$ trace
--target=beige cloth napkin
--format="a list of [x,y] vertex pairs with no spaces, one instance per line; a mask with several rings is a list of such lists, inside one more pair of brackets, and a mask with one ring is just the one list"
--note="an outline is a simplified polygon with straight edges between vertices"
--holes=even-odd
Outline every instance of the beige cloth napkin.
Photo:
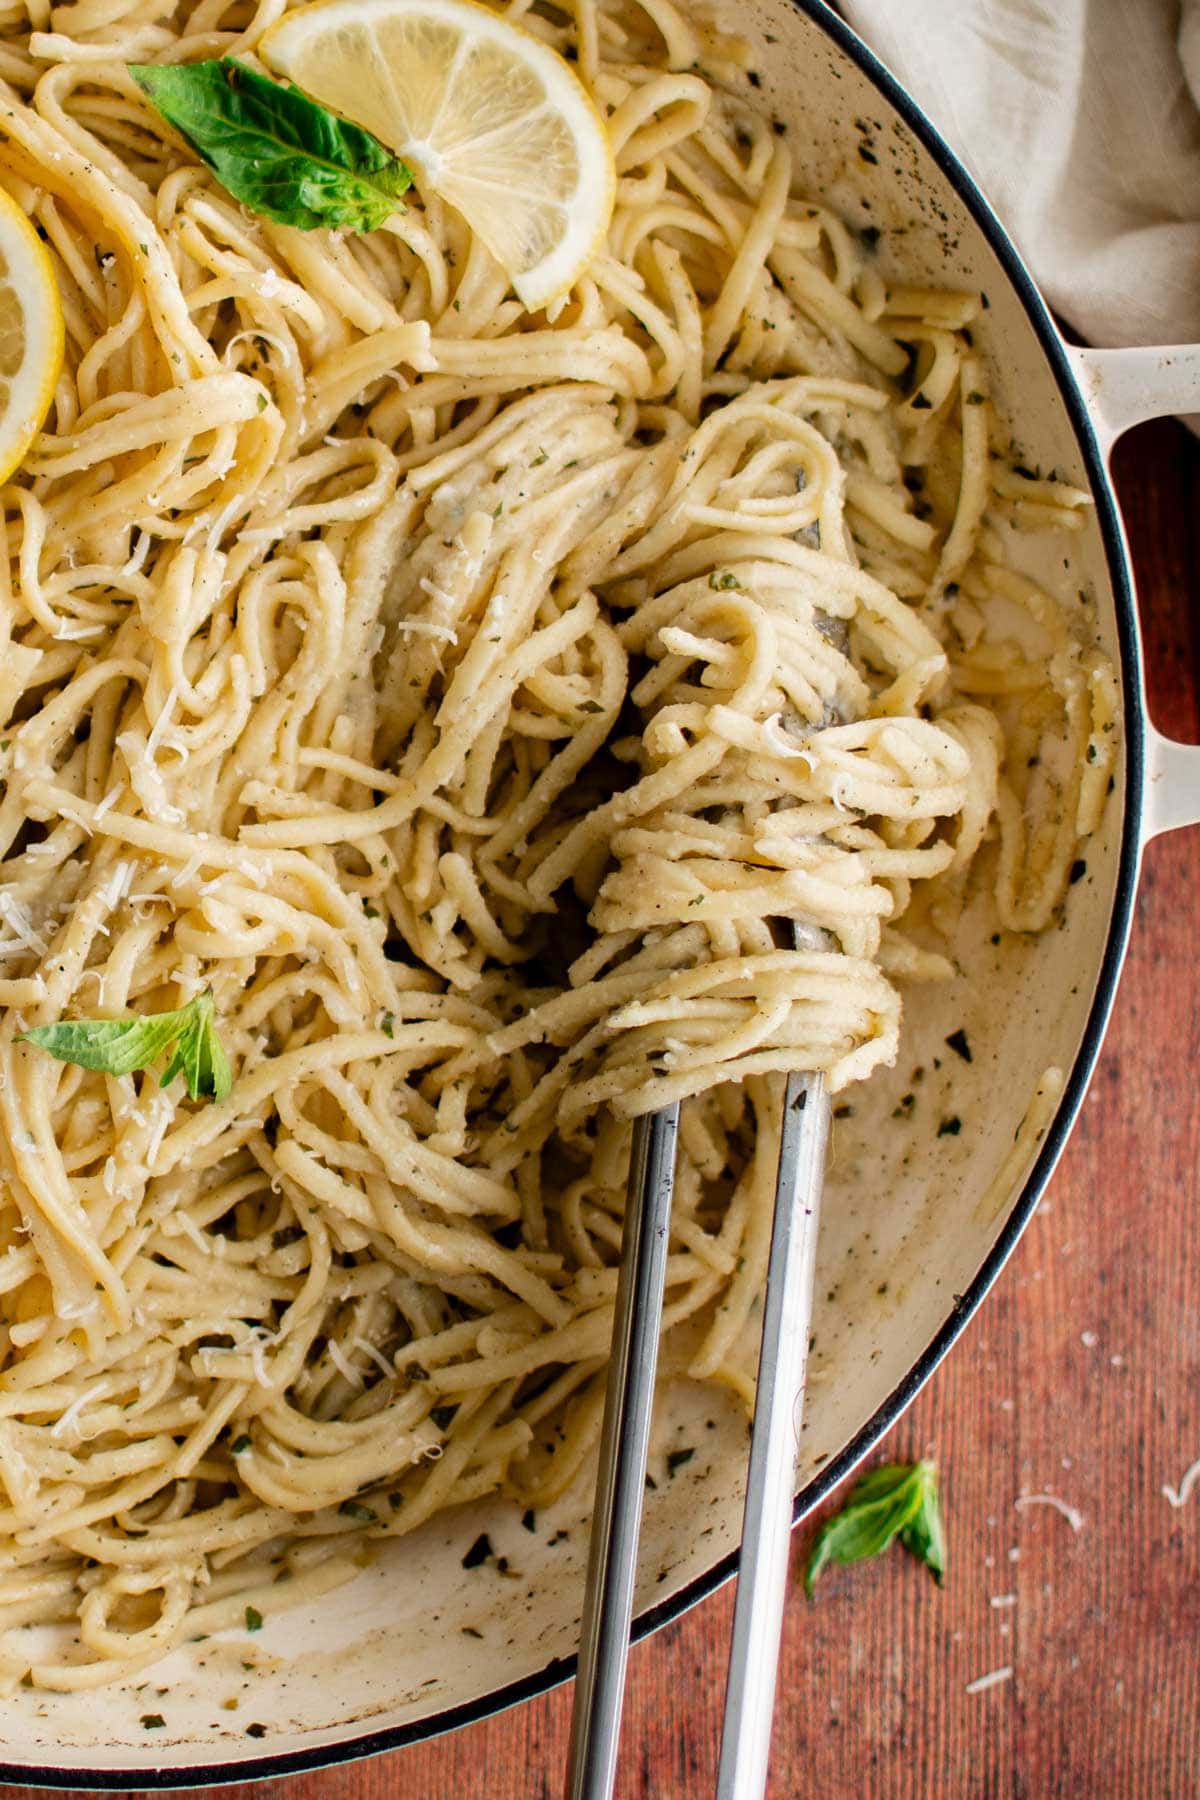
[[1200,342],[1200,0],[841,0],[844,16],[920,103],[977,179],[1015,241],[1052,307],[1094,344]]

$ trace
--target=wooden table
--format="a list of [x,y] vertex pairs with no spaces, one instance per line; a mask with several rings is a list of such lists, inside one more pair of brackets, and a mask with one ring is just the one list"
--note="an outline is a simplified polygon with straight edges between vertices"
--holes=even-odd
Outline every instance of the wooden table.
[[[772,1796],[864,1796],[871,1800],[1049,1800],[1172,1800],[1200,1792],[1200,1491],[1179,1511],[1162,1494],[1200,1454],[1200,1281],[1195,1254],[1200,1196],[1200,833],[1178,833],[1149,849],[1129,961],[1097,1078],[1052,1187],[998,1287],[885,1447],[891,1457],[935,1456],[944,1472],[950,1562],[943,1592],[902,1553],[825,1577],[814,1605],[794,1591],[788,1611],[775,1739]],[[1139,576],[1154,718],[1175,736],[1200,740],[1200,447],[1176,424],[1143,428],[1121,446],[1117,475]],[[449,1737],[340,1770],[211,1793],[252,1800],[545,1800],[561,1792],[571,1693],[563,1690]],[[683,1800],[711,1794],[732,1594],[726,1589],[632,1653],[619,1794]],[[1013,1510],[1017,1495],[1051,1489],[1083,1516],[1079,1530],[1047,1506]],[[972,1695],[966,1684],[1008,1665],[1013,1679]],[[797,1533],[794,1573],[812,1528]]]

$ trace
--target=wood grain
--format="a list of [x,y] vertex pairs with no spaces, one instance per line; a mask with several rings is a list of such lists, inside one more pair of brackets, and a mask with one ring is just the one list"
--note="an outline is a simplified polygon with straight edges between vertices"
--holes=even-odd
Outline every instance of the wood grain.
[[[939,1797],[1173,1800],[1198,1793],[1200,1774],[1200,1492],[1178,1512],[1161,1494],[1200,1453],[1200,1280],[1194,1248],[1200,1203],[1200,942],[1200,833],[1178,833],[1149,849],[1127,969],[1096,1081],[1050,1191],[1003,1278],[960,1343],[887,1443],[889,1455],[937,1457],[946,1489],[951,1562],[944,1591],[901,1554],[826,1577],[814,1605],[792,1593],[783,1651],[771,1794],[922,1800]],[[1144,427],[1121,446],[1117,477],[1138,571],[1155,721],[1176,736],[1200,742],[1200,448],[1178,425]],[[452,1736],[341,1770],[210,1793],[270,1800],[541,1800],[560,1793],[571,1697],[566,1689]],[[619,1786],[623,1797],[688,1800],[711,1793],[732,1595],[727,1589],[633,1652]],[[1013,1508],[1018,1495],[1052,1491],[1083,1514],[1079,1531],[1049,1507]],[[1008,1665],[1014,1677],[984,1693],[966,1693],[973,1678]],[[810,1533],[797,1533],[796,1564]]]

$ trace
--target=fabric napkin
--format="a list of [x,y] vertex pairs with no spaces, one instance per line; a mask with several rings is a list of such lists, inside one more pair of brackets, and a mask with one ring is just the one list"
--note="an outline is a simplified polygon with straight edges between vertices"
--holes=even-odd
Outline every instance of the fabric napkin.
[[841,0],[844,16],[918,101],[970,169],[1024,256],[1051,306],[1092,343],[1109,346],[1200,341],[1200,0]]

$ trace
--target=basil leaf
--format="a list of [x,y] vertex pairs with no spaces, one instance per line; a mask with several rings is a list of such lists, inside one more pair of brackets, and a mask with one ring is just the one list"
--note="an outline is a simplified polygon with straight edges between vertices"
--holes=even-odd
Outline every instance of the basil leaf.
[[943,1585],[945,1565],[945,1540],[939,1500],[936,1472],[931,1465],[924,1465],[930,1468],[930,1476],[923,1489],[921,1506],[912,1522],[900,1534],[901,1544],[928,1567],[938,1585]]
[[56,1059],[110,1075],[125,1075],[151,1066],[174,1044],[174,1053],[160,1080],[165,1087],[176,1074],[183,1073],[190,1099],[226,1099],[233,1085],[229,1062],[215,1032],[212,994],[198,994],[185,1007],[166,1012],[108,1020],[63,1021],[19,1034],[18,1040],[45,1050]]
[[944,1573],[945,1547],[940,1509],[936,1465],[925,1461],[913,1465],[891,1464],[870,1471],[857,1481],[844,1508],[825,1522],[814,1543],[805,1572],[805,1589],[811,1597],[816,1579],[830,1562],[846,1565],[880,1554],[898,1537],[903,1545],[929,1568],[940,1585]]
[[232,1077],[228,1060],[216,1036],[213,1020],[213,1004],[211,994],[206,993],[196,997],[190,1005],[196,1010],[177,1040],[172,1058],[161,1077],[161,1085],[166,1086],[181,1072],[184,1076],[188,1093],[192,1099],[204,1098],[220,1101],[227,1097],[232,1087]]
[[161,114],[191,146],[235,199],[276,222],[306,230],[322,227],[347,227],[362,232],[376,229],[399,209],[398,198],[411,184],[411,172],[371,134],[332,113],[296,89],[274,81],[229,58],[189,64],[128,65],[130,73]]
[[111,1020],[66,1021],[31,1029],[17,1038],[47,1051],[58,1060],[112,1075],[124,1075],[146,1067],[155,1061],[179,1035],[181,1012]]

